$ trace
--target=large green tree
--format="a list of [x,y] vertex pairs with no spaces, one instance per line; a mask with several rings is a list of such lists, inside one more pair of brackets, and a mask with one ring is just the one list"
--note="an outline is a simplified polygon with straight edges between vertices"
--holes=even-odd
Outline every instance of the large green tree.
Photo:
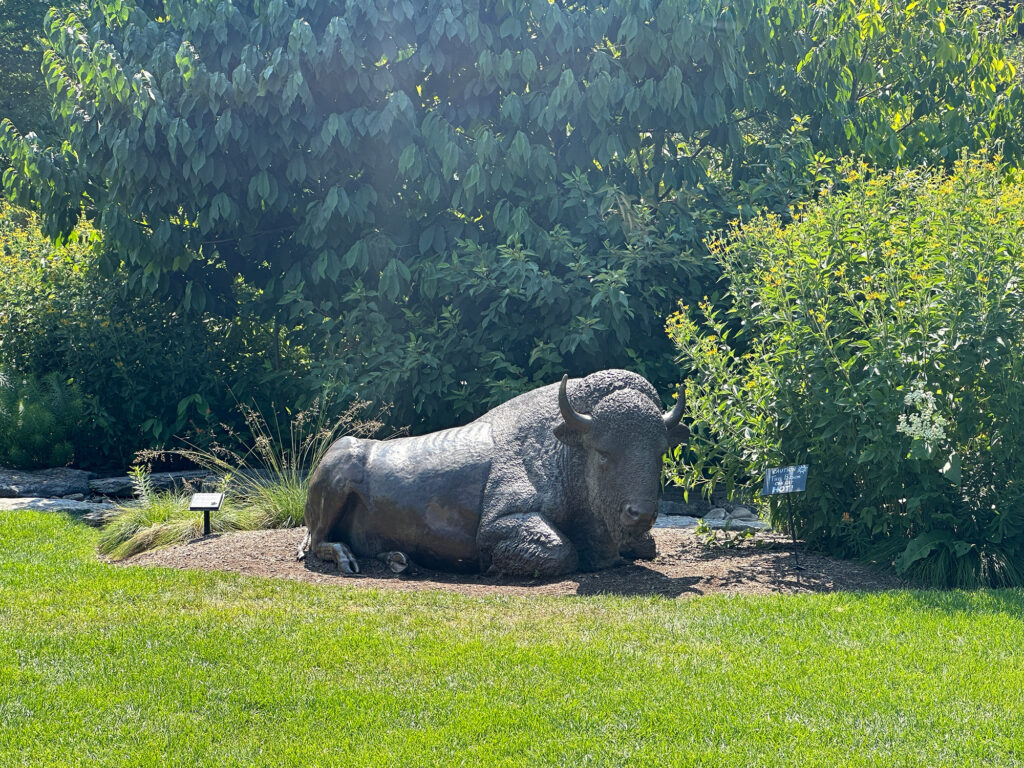
[[50,115],[51,98],[47,92],[41,69],[43,50],[42,42],[45,16],[50,7],[56,5],[65,10],[75,6],[73,2],[55,3],[50,0],[0,0],[0,117],[7,117],[23,132],[35,132],[47,135],[54,133]]
[[111,269],[123,263],[134,286],[176,298],[183,309],[231,312],[240,290],[310,354],[311,386],[331,380],[371,398],[396,400],[398,419],[434,427],[451,423],[537,382],[611,365],[629,365],[665,386],[677,375],[661,323],[679,297],[700,296],[716,277],[702,243],[707,231],[763,206],[781,211],[811,188],[834,151],[862,153],[883,164],[952,157],[958,147],[1002,136],[1012,157],[1017,151],[1020,94],[1000,45],[1001,27],[979,24],[981,11],[953,12],[937,0],[909,4],[780,0],[620,0],[591,4],[529,0],[165,0],[148,10],[125,0],[94,0],[90,18],[52,14],[45,71],[64,129],[64,143],[47,150],[3,126],[0,149],[13,159],[4,186],[17,200],[42,206],[51,236],[67,233],[82,208],[103,229]]

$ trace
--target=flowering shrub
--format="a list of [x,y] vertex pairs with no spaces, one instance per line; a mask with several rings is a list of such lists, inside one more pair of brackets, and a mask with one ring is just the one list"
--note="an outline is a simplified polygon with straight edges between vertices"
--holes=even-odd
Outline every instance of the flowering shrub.
[[827,192],[818,201],[794,212],[794,223],[783,229],[778,218],[766,215],[711,244],[723,268],[732,308],[719,313],[706,303],[692,313],[681,311],[671,318],[667,329],[689,371],[687,394],[694,425],[689,457],[679,457],[673,468],[678,482],[757,486],[767,466],[810,463],[807,492],[794,499],[796,533],[828,551],[874,558],[912,576],[940,585],[1024,584],[1024,298],[1020,292],[1024,269],[1024,182],[1019,172],[1002,169],[986,158],[964,156],[950,174],[924,169],[874,176],[862,165],[844,170],[844,190]]

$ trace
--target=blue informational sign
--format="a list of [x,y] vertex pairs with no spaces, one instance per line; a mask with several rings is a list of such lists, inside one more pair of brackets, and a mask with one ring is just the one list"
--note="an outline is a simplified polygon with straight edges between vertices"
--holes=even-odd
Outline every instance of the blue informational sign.
[[808,465],[800,465],[767,469],[762,492],[763,496],[801,492],[806,491],[806,484],[808,469]]

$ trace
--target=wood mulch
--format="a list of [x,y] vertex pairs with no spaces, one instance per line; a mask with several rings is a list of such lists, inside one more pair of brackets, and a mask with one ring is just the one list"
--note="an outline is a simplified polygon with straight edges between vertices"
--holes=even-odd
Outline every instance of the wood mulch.
[[854,562],[838,560],[808,551],[777,533],[762,533],[731,546],[705,544],[691,529],[654,529],[659,554],[654,561],[640,561],[593,573],[582,573],[559,579],[520,579],[448,574],[415,566],[397,577],[375,560],[361,559],[362,574],[354,576],[339,575],[334,565],[310,555],[301,562],[294,555],[304,536],[305,528],[217,534],[135,556],[123,562],[130,565],[236,572],[254,576],[283,578],[316,583],[411,591],[441,590],[470,595],[540,595],[551,596],[603,594],[664,596],[670,598],[686,598],[712,594],[755,594],[848,591],[878,591],[908,586],[894,576]]

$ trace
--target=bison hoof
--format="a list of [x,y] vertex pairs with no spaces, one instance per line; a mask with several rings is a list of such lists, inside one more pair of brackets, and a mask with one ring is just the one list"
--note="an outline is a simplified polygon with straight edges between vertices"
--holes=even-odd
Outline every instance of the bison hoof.
[[622,549],[622,553],[627,559],[654,560],[657,555],[657,547],[654,539],[649,531],[643,535],[632,539],[625,544]]
[[314,553],[322,559],[336,562],[340,571],[347,574],[356,574],[360,572],[358,563],[353,553],[345,544],[338,542],[322,542],[314,549]]
[[360,568],[355,557],[348,547],[343,544],[335,544],[334,546],[338,554],[337,560],[340,570],[349,574],[359,574]]
[[409,566],[409,561],[407,557],[404,553],[397,551],[389,551],[378,556],[387,566],[393,573],[398,574],[404,572]]

